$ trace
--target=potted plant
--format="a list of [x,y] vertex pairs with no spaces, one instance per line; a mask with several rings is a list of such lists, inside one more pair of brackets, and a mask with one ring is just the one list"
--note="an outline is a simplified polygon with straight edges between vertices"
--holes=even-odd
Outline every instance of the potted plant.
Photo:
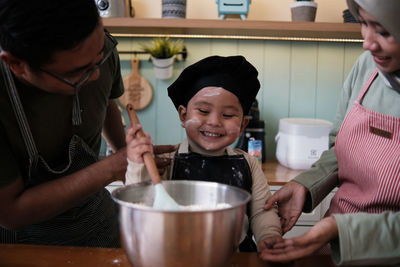
[[151,44],[141,44],[142,48],[145,52],[150,53],[156,77],[163,80],[168,79],[172,77],[173,68],[173,64],[175,59],[176,54],[178,54],[183,48],[183,40],[178,40],[174,41],[167,37],[165,38],[154,38],[151,42]]
[[316,3],[312,0],[297,0],[291,4],[291,13],[292,21],[315,21],[316,12],[317,8],[317,3]]

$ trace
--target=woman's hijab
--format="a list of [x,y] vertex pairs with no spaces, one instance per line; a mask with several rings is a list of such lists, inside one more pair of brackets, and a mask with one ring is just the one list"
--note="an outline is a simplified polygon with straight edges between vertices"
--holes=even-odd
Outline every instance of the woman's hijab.
[[346,0],[350,11],[357,19],[358,15],[358,7],[360,6],[378,21],[397,41],[400,45],[400,0]]
[[[350,11],[357,19],[358,15],[359,17],[358,8],[361,7],[378,21],[396,40],[400,44],[400,0],[346,0]],[[382,71],[378,69],[380,74],[384,77],[387,85],[392,88],[399,92],[400,92],[400,77],[393,73],[387,73]]]

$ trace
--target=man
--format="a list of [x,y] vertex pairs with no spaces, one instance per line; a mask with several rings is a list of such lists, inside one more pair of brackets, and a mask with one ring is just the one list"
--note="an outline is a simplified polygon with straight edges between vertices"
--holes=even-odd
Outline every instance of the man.
[[[124,93],[115,39],[104,30],[94,0],[80,0],[58,1],[50,0],[30,1],[0,0],[0,71],[0,146],[2,150],[0,157],[0,243],[22,243],[119,247],[119,232],[116,206],[104,186],[116,180],[123,180],[126,169],[126,157],[124,131],[119,110],[114,99]],[[101,132],[116,153],[100,161],[97,158],[100,148]]]

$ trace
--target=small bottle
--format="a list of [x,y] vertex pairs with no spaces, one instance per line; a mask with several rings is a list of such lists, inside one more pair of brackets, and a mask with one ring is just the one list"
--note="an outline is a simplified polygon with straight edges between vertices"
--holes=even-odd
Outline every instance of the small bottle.
[[262,140],[255,140],[253,137],[249,139],[248,144],[248,151],[249,155],[254,156],[258,159],[259,163],[262,164]]

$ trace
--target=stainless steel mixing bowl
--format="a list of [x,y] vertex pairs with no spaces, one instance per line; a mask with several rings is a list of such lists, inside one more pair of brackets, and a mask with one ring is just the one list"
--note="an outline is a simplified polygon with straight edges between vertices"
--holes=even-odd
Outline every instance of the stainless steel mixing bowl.
[[[246,205],[251,197],[249,193],[238,188],[218,183],[195,181],[164,181],[163,184],[168,193],[181,205],[201,205],[213,207],[220,203],[226,203],[232,206],[216,209],[206,209],[198,211],[189,211],[185,210],[171,211],[156,210],[152,208],[154,197],[154,190],[152,185],[147,183],[136,184],[122,187],[113,191],[112,195],[114,200],[120,207],[119,220],[120,218],[121,243],[131,263],[136,267],[177,267],[181,266],[202,267],[226,266],[238,246],[241,234]],[[138,205],[133,203],[142,203],[149,206]]]

